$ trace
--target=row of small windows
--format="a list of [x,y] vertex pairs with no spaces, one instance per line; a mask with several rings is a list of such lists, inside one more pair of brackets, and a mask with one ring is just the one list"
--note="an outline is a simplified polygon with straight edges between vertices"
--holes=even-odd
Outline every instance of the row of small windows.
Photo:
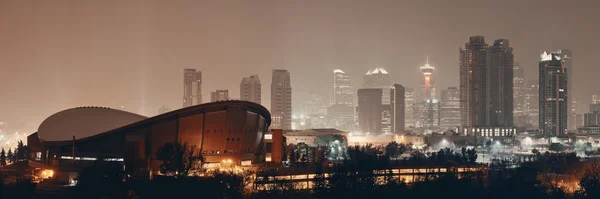
[[[221,150],[211,150],[207,151],[203,151],[202,154],[221,154],[221,151]],[[224,150],[222,151],[224,154],[229,153],[236,153],[239,151],[237,150]],[[241,152],[243,153],[252,151],[249,148],[247,149],[242,149]]]

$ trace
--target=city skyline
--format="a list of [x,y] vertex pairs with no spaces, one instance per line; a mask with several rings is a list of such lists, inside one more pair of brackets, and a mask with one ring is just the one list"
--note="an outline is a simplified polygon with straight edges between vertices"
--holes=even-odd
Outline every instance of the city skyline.
[[[30,8],[26,2],[2,2],[0,8],[3,37],[0,42],[14,50],[1,54],[0,64],[7,72],[0,73],[0,91],[8,97],[0,99],[0,121],[16,124],[25,121],[33,126],[52,113],[73,107],[94,105],[118,108],[123,107],[129,111],[151,116],[162,106],[181,108],[181,71],[185,68],[195,68],[203,72],[203,96],[209,96],[210,92],[220,88],[229,89],[231,93],[239,93],[238,80],[253,73],[267,78],[273,68],[284,68],[292,73],[292,85],[302,85],[293,91],[293,107],[306,100],[307,93],[315,92],[328,97],[330,89],[323,86],[330,81],[330,71],[336,68],[343,70],[351,77],[353,85],[361,85],[361,75],[370,68],[383,67],[392,75],[391,80],[409,88],[419,88],[418,66],[427,55],[439,74],[451,74],[437,78],[436,82],[439,89],[458,85],[458,60],[455,49],[464,43],[464,38],[474,35],[484,35],[490,38],[508,38],[515,49],[515,58],[520,61],[528,81],[537,79],[537,57],[542,50],[568,48],[578,55],[573,66],[584,68],[575,70],[574,98],[578,99],[578,113],[584,113],[591,100],[590,95],[599,91],[583,85],[592,84],[597,69],[592,67],[595,58],[593,49],[598,43],[593,36],[600,32],[599,27],[583,25],[599,16],[593,9],[598,2],[586,1],[575,4],[563,4],[559,1],[529,2],[517,2],[500,5],[482,2],[440,2],[432,7],[423,2],[407,5],[396,2],[376,4],[345,2],[343,7],[325,3],[307,4],[305,8],[274,2],[268,5],[245,2],[232,3],[184,4],[174,3],[166,7],[150,1],[143,5],[122,3],[122,9],[116,9],[108,3],[83,4],[40,4]],[[477,28],[458,22],[468,11],[467,7],[476,7]],[[538,9],[569,11],[577,11],[577,15],[554,16],[549,13],[531,13]],[[219,13],[207,11],[231,9],[233,15],[214,22],[197,19],[222,17]],[[263,105],[270,105],[270,89],[262,89]],[[539,21],[553,21],[564,25],[557,27],[548,27]],[[514,15],[498,18],[500,10],[512,10]],[[249,26],[240,26],[239,18],[246,19]],[[354,15],[357,8],[364,9],[364,15]],[[69,16],[57,14],[67,10],[72,11]],[[22,85],[21,89],[13,89],[7,85]],[[103,13],[111,13],[111,17],[98,17]],[[270,77],[261,82],[269,86]],[[311,34],[307,36],[298,30],[306,30]],[[27,17],[24,13],[36,13]],[[148,30],[162,30],[154,33]]]

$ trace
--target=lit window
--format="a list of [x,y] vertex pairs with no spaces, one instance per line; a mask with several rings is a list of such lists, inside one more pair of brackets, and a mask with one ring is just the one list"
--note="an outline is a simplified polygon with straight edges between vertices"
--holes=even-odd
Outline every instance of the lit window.
[[272,134],[265,134],[265,138],[263,139],[267,140],[271,140],[272,138]]
[[218,150],[217,149],[216,154],[220,154],[220,150]]

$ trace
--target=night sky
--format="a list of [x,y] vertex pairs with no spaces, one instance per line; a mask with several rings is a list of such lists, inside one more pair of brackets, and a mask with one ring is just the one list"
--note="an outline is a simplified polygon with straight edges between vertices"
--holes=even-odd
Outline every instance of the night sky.
[[263,106],[270,108],[271,69],[287,69],[291,73],[294,109],[304,102],[310,93],[320,94],[328,99],[331,88],[333,69],[339,68],[349,73],[356,88],[361,87],[363,75],[371,68],[384,67],[391,75],[392,82],[415,88],[422,84],[419,69],[428,55],[430,64],[437,68],[434,74],[438,91],[450,86],[458,86],[458,62],[459,48],[473,35],[483,35],[488,44],[499,38],[509,39],[516,59],[525,70],[526,80],[537,80],[537,61],[542,50],[572,49],[575,84],[573,93],[579,104],[578,112],[585,112],[591,100],[591,94],[600,91],[597,86],[600,25],[600,0],[559,1],[555,0],[453,1],[400,1],[290,1],[284,0],[262,1],[138,1],[57,1],[0,0],[0,122],[26,122],[36,126],[45,118],[58,111],[72,107],[90,105],[115,107],[124,106],[126,110],[150,116],[156,114],[159,107],[165,105],[175,109],[181,108],[183,87],[182,73],[184,68],[196,68],[203,72],[203,97],[205,102],[210,100],[210,92],[219,89],[229,89],[230,97],[239,99],[239,83],[243,77],[258,74],[262,83]]

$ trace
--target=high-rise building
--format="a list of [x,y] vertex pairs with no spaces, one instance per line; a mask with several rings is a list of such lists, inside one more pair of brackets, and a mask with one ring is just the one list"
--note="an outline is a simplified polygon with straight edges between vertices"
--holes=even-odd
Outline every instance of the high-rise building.
[[589,112],[593,112],[598,111],[600,112],[600,104],[590,104],[589,108]]
[[272,73],[271,94],[271,107],[270,111],[272,116],[272,120],[271,129],[283,129],[287,130],[291,129],[292,109],[292,88],[290,82],[290,73],[286,70],[279,69],[275,69]]
[[382,132],[382,101],[383,89],[379,88],[369,88],[365,89],[358,89],[358,124],[360,132],[365,133],[378,134]]
[[486,87],[486,52],[488,47],[483,36],[472,36],[464,48],[461,48],[459,52],[460,82],[460,92],[461,114],[462,125],[470,127],[475,126],[486,126],[486,117],[485,113],[487,108]]
[[390,77],[388,73],[385,69],[381,68],[376,68],[373,70],[369,70],[365,75],[363,81],[363,88],[378,88],[382,90],[382,94],[381,113],[382,116],[381,121],[382,121],[381,130],[382,133],[390,133],[392,128],[392,119],[391,117],[392,113],[390,101],[391,97],[390,96],[391,88]]
[[520,66],[518,62],[515,62],[513,68],[513,74],[514,72],[513,81],[513,116],[515,125],[522,127],[526,126],[528,122],[525,113],[525,90],[526,88],[524,78],[524,69]]
[[600,112],[596,111],[589,113],[585,113],[584,116],[584,126],[587,127],[596,127],[600,126]]
[[441,90],[440,115],[440,126],[444,129],[453,129],[461,126],[461,120],[460,97],[460,93],[457,87],[450,87],[446,90]]
[[569,104],[568,101],[568,94],[569,92],[567,84],[568,71],[563,62],[560,54],[554,53],[543,52],[539,66],[539,118],[540,130],[544,135],[551,136],[556,136],[565,134],[568,128],[567,125]]
[[414,107],[413,107],[415,103],[415,94],[413,89],[411,88],[405,88],[405,128],[414,127],[415,127],[416,124],[414,115]]
[[495,40],[492,46],[488,46],[482,36],[473,36],[468,43],[465,44],[465,48],[460,50],[460,75],[461,111],[462,125],[470,127],[512,127],[513,123],[513,77],[514,57],[508,40],[504,39]]
[[244,77],[241,81],[240,86],[240,99],[244,101],[248,101],[253,102],[259,104],[261,104],[261,83],[259,78],[258,75],[253,75],[248,77]]
[[487,109],[485,112],[487,119],[486,126],[501,127],[508,127],[513,126],[513,76],[514,59],[512,47],[509,46],[509,41],[506,39],[499,39],[494,41],[494,44],[487,49],[486,66],[486,81],[486,96],[488,104]]
[[355,123],[355,118],[354,107],[353,103],[354,95],[353,86],[348,75],[345,74],[343,70],[335,69],[333,77],[333,92],[331,100],[331,106],[327,110],[327,115],[329,122],[329,126],[338,129],[346,131],[350,131],[354,129]]
[[426,132],[433,131],[438,129],[440,124],[440,104],[438,99],[434,98],[433,99],[429,99],[421,101],[419,109],[420,114],[420,118],[417,126],[422,127],[425,133]]
[[557,50],[552,53],[554,53],[559,55],[563,64],[563,65],[568,72],[567,75],[567,86],[568,94],[567,98],[569,101],[569,106],[567,112],[568,116],[568,124],[567,126],[569,130],[575,130],[577,125],[576,124],[576,102],[574,99],[573,95],[574,91],[572,86],[574,85],[573,82],[576,81],[572,77],[573,72],[572,63],[572,54],[571,50],[567,49],[557,49]]
[[365,75],[363,79],[363,88],[383,88],[382,104],[390,104],[390,88],[391,84],[390,81],[390,77],[388,73],[385,69],[381,68],[376,68],[373,70],[369,70]]
[[200,104],[202,103],[202,95],[201,91],[202,91],[201,87],[202,83],[202,74],[200,71],[196,71],[196,69],[184,69],[184,82],[183,107],[187,107]]
[[524,127],[531,129],[539,129],[539,88],[538,81],[529,81],[526,87],[525,92],[525,97],[524,113],[526,120],[526,125]]
[[349,76],[345,74],[343,70],[336,69],[335,71],[334,69],[333,86],[332,104],[343,104],[353,106],[353,102],[354,96],[353,87]]
[[398,84],[394,84],[392,87],[391,93],[392,119],[392,128],[391,132],[397,133],[401,133],[404,132],[405,128],[405,89],[402,85]]
[[211,102],[213,102],[229,100],[228,90],[216,90],[215,92],[211,92]]
[[593,94],[592,97],[592,103],[590,104],[600,104],[600,93],[595,93],[597,94]]

